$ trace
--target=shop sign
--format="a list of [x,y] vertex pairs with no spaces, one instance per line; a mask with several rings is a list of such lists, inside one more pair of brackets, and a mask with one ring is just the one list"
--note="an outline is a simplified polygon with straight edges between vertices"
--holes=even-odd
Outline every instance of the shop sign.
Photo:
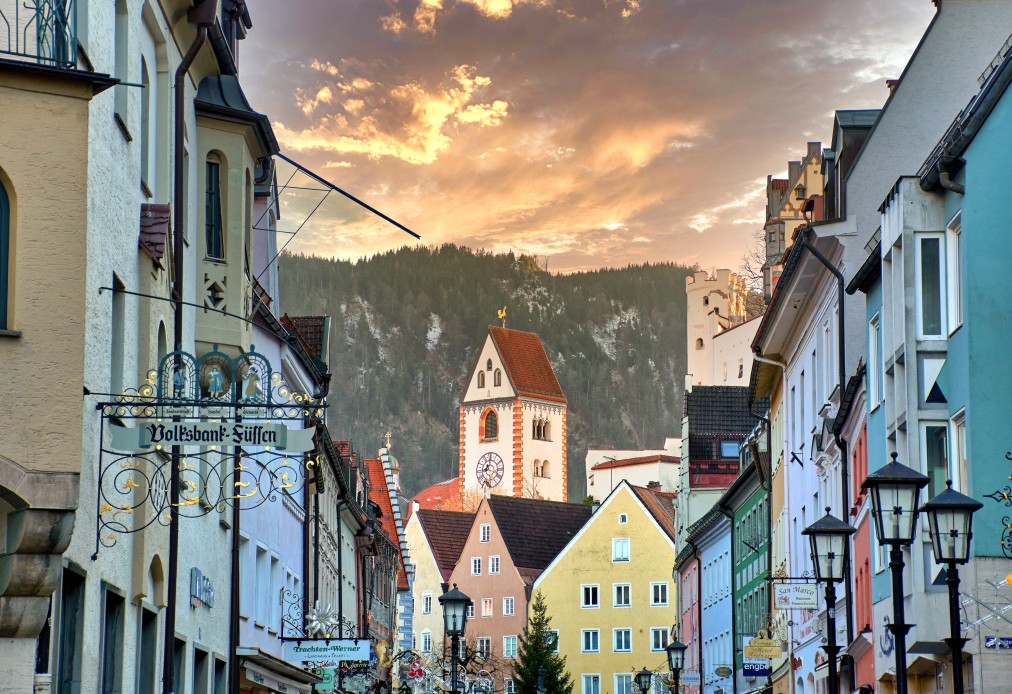
[[774,583],[774,606],[778,609],[792,610],[797,609],[818,609],[818,593],[816,584],[790,583]]
[[210,608],[214,606],[214,589],[210,579],[203,575],[201,571],[196,567],[192,567],[190,575],[190,597],[191,607],[196,608],[205,607]]
[[770,673],[770,667],[764,662],[754,662],[744,661],[742,669],[742,673],[744,677],[767,677]]
[[700,673],[693,671],[683,671],[680,675],[680,680],[682,684],[689,686],[700,686]]
[[732,668],[726,665],[718,665],[714,670],[714,674],[718,677],[723,678],[731,676],[733,672]]
[[744,656],[747,658],[777,658],[782,657],[783,651],[776,640],[760,637],[750,639],[748,645],[744,646]]
[[285,641],[284,646],[284,659],[305,669],[333,667],[338,663],[348,661],[370,661],[370,639],[308,639],[299,641]]
[[985,648],[996,649],[1008,649],[1012,648],[1012,637],[1007,637],[985,636]]
[[333,667],[317,668],[315,673],[322,678],[322,682],[316,684],[314,689],[318,692],[323,692],[328,693],[333,692],[336,686],[336,668]]
[[301,453],[313,450],[314,428],[290,429],[280,422],[257,422],[253,423],[189,421],[173,421],[154,420],[135,427],[124,426],[116,423],[110,425],[112,449],[125,452],[142,452],[150,450],[166,450],[175,445],[197,445],[215,448],[240,446],[245,447],[264,447],[268,450]]

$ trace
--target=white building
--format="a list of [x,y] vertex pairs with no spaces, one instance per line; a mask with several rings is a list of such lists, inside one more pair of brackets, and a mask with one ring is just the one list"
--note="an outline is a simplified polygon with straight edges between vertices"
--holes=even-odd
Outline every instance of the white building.
[[745,302],[747,291],[744,279],[728,270],[720,269],[712,276],[705,272],[697,272],[686,278],[687,366],[686,385],[748,385],[751,365],[750,347],[758,322],[746,320]]
[[677,488],[679,458],[681,447],[681,440],[677,438],[667,438],[663,449],[641,450],[590,449],[585,457],[587,494],[599,501],[607,497],[624,479],[631,484],[645,487],[656,482],[662,491],[673,491]]

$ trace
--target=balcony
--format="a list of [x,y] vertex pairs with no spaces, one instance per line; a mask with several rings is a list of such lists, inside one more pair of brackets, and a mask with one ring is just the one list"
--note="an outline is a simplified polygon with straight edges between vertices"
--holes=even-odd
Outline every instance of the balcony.
[[48,67],[65,68],[75,68],[77,48],[75,13],[76,0],[0,0],[0,58],[35,63]]

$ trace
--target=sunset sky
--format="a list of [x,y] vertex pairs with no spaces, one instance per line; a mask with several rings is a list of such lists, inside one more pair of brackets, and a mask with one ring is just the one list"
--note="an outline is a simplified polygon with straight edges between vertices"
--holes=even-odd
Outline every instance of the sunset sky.
[[[290,250],[352,259],[409,243],[460,243],[472,247],[537,255],[552,270],[566,272],[659,260],[736,268],[753,231],[764,219],[765,175],[786,173],[787,161],[803,156],[807,140],[828,140],[834,109],[880,107],[887,95],[885,79],[897,77],[935,11],[928,0],[255,0],[248,2],[255,26],[240,49],[240,76],[252,106],[270,116],[284,153],[423,235],[420,242],[336,196],[329,197],[289,246]],[[290,191],[281,228],[294,231],[321,195],[314,191]],[[281,184],[292,171],[280,169]]]

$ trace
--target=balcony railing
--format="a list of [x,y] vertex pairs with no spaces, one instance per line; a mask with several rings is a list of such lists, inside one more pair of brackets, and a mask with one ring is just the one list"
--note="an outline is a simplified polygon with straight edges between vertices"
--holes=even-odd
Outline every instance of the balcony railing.
[[70,68],[75,67],[77,50],[75,12],[76,0],[0,0],[0,58],[34,62],[51,67]]

